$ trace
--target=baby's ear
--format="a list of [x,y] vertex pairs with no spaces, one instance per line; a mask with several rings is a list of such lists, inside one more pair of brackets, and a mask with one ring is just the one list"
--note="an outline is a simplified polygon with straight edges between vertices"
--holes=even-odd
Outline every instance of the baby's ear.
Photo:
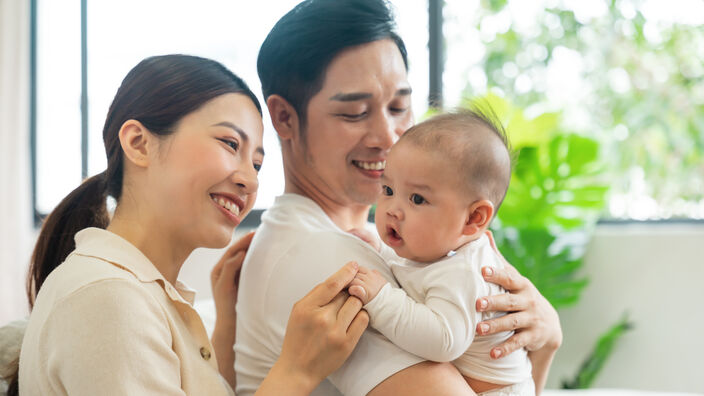
[[494,209],[492,202],[484,199],[473,202],[468,209],[468,214],[463,227],[463,235],[476,235],[477,233],[485,231],[488,227],[493,217]]

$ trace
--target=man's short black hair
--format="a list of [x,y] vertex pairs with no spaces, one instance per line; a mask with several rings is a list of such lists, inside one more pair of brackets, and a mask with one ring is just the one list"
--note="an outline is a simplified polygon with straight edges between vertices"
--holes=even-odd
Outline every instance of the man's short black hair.
[[408,70],[407,53],[404,43],[395,31],[395,20],[389,3],[385,0],[306,0],[299,4],[280,19],[268,34],[260,49],[257,62],[257,67],[265,100],[272,94],[280,95],[290,103],[296,111],[302,127],[306,125],[306,110],[310,99],[322,89],[326,69],[335,56],[347,48],[389,38],[395,42]]

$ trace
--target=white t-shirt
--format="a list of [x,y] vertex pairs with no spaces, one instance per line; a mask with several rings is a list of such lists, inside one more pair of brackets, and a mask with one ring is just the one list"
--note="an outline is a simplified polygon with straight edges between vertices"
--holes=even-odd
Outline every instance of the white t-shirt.
[[[278,197],[272,207],[263,214],[261,225],[255,235],[245,260],[242,272],[237,307],[237,341],[235,345],[238,395],[252,395],[256,390],[280,354],[287,323],[293,304],[349,261],[355,261],[364,266],[378,270],[395,286],[393,275],[380,254],[367,244],[337,227],[318,205],[308,198],[294,194],[285,194]],[[311,395],[364,395],[388,377],[423,360],[393,344],[375,330],[369,329],[363,335],[354,351],[346,362],[314,391]]]
[[500,286],[483,281],[480,271],[483,266],[502,268],[502,263],[485,235],[465,245],[447,257],[432,263],[422,263],[401,259],[392,263],[391,268],[402,289],[386,284],[377,296],[364,307],[370,315],[370,325],[378,330],[396,344],[408,351],[429,360],[444,362],[452,361],[463,375],[483,381],[505,385],[519,383],[531,378],[531,365],[524,348],[500,359],[490,359],[490,350],[508,339],[514,333],[508,331],[486,336],[475,336],[475,329],[478,322],[505,314],[496,312],[482,313],[475,311],[476,298],[505,293]]

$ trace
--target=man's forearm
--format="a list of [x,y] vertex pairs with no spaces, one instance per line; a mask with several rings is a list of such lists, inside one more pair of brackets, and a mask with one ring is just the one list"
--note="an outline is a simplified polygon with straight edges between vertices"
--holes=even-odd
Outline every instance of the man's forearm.
[[550,367],[557,349],[558,348],[546,346],[541,349],[536,351],[530,351],[528,354],[532,364],[532,374],[536,389],[536,395],[540,394],[545,386]]

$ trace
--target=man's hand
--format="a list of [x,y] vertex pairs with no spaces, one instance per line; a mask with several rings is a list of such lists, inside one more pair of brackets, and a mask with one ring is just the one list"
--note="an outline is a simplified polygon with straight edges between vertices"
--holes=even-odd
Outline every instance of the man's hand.
[[381,289],[388,282],[377,270],[370,270],[364,267],[360,266],[355,278],[351,282],[348,290],[350,295],[359,298],[362,302],[365,305],[375,298]]
[[496,358],[507,355],[521,348],[525,348],[529,351],[535,351],[545,348],[557,351],[562,341],[562,333],[558,315],[556,311],[548,301],[542,296],[534,285],[505,260],[496,247],[492,233],[486,231],[492,246],[500,256],[504,264],[504,269],[496,269],[489,267],[482,268],[482,274],[485,280],[503,287],[509,293],[479,298],[476,302],[476,308],[478,312],[494,311],[509,312],[507,315],[479,323],[476,329],[478,334],[483,335],[514,330],[515,334],[505,342],[491,350],[491,357]]

